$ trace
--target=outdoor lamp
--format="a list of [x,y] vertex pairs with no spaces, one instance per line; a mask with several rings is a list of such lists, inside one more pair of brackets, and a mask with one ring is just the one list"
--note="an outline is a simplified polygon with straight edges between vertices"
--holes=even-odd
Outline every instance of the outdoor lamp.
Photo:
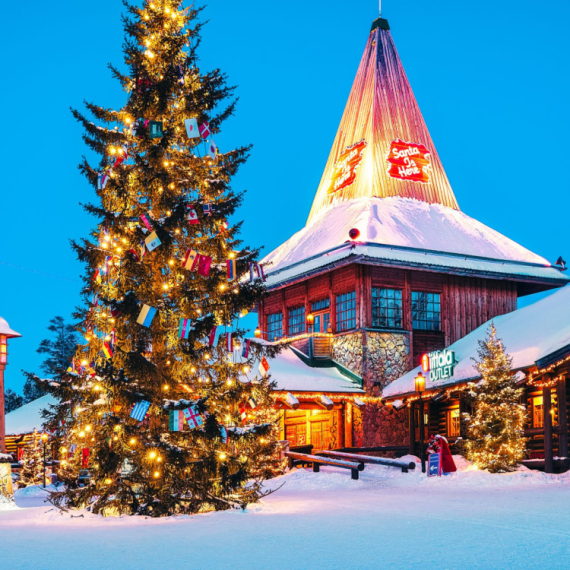
[[425,378],[422,373],[423,372],[419,372],[417,376],[415,378],[415,391],[421,394],[425,391]]
[[254,336],[257,338],[260,338],[261,336],[261,331],[259,327],[257,327],[254,332]]
[[7,364],[7,336],[5,335],[0,335],[0,364]]
[[314,321],[314,315],[311,313],[310,312],[307,316],[307,323],[310,325],[312,325]]

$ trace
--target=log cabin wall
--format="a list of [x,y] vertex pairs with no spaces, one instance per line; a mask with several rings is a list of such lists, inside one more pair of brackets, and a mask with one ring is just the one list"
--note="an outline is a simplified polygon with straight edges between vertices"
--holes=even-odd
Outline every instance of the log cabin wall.
[[[335,309],[336,296],[354,291],[356,295],[356,329],[372,329],[372,314],[371,293],[372,287],[402,290],[403,310],[403,329],[409,332],[412,349],[410,367],[416,366],[423,353],[443,348],[458,340],[493,317],[513,311],[517,306],[517,286],[514,282],[449,275],[424,271],[418,271],[354,264],[271,292],[260,305],[259,322],[261,330],[267,331],[267,314],[283,313],[283,335],[288,333],[288,310],[304,305],[306,315],[310,313],[312,303],[329,297],[331,324],[335,333],[337,328]],[[441,326],[439,331],[415,330],[412,321],[412,292],[439,293],[441,304]]]

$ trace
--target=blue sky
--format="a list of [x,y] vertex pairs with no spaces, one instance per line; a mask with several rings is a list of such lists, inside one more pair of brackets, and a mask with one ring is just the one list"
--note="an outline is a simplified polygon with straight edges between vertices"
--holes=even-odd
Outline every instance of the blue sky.
[[[436,2],[384,0],[383,15],[389,20],[399,53],[462,210],[553,262],[561,254],[570,259],[567,223],[570,157],[566,148],[570,122],[569,100],[570,4],[562,0],[481,2],[475,4],[446,0]],[[117,109],[125,103],[125,95],[111,77],[106,63],[122,64],[121,1],[101,0],[93,4],[63,0],[57,3],[35,2],[24,9],[15,2],[3,7],[4,21],[16,24],[4,27],[0,43],[3,55],[3,87],[0,98],[5,128],[0,140],[2,237],[0,244],[0,313],[24,338],[11,342],[6,386],[20,391],[23,380],[20,369],[37,371],[41,357],[35,353],[51,317],[59,314],[68,317],[79,300],[81,267],[69,246],[69,239],[86,235],[95,222],[78,205],[93,199],[92,191],[75,168],[86,149],[68,107],[81,107],[83,99]],[[222,150],[253,142],[253,156],[235,181],[235,188],[249,190],[239,216],[244,220],[245,243],[264,246],[267,253],[304,225],[331,146],[373,20],[379,12],[377,0],[289,2],[211,0],[202,15],[211,22],[204,28],[201,69],[221,68],[238,88],[239,102],[236,114],[216,141]],[[33,25],[23,28],[18,22],[33,15]]]

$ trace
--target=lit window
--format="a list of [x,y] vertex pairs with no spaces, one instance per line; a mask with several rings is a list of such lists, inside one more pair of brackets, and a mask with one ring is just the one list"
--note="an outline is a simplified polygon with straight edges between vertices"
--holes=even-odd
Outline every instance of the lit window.
[[305,331],[305,309],[304,305],[299,307],[291,308],[288,312],[288,318],[289,336],[292,336],[306,332]]
[[355,292],[352,292],[336,296],[336,315],[337,331],[339,332],[351,329],[356,327],[356,301]]
[[283,335],[283,313],[275,313],[267,315],[267,331],[268,341],[272,342],[280,339]]
[[412,292],[412,313],[413,329],[420,330],[437,331],[441,331],[441,302],[439,293],[416,292]]
[[450,410],[447,414],[447,433],[448,437],[458,437],[460,434],[460,413],[459,409]]
[[397,328],[402,328],[402,290],[390,289],[372,288],[372,327]]

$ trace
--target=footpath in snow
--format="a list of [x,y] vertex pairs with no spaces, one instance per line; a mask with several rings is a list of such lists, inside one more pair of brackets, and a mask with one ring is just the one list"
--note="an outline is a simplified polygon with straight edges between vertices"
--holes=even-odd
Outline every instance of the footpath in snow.
[[267,569],[486,568],[564,568],[570,565],[570,474],[550,475],[521,468],[516,473],[493,475],[475,469],[457,456],[458,473],[440,478],[428,478],[418,470],[406,474],[387,467],[367,466],[358,482],[351,479],[349,471],[324,468],[318,474],[308,470],[295,470],[268,483],[269,487],[281,489],[246,510],[158,519],[136,517],[104,518],[87,513],[62,514],[45,502],[45,491],[36,487],[17,491],[16,506],[0,502],[0,528],[3,568],[18,569],[149,569],[180,566],[222,569]]

